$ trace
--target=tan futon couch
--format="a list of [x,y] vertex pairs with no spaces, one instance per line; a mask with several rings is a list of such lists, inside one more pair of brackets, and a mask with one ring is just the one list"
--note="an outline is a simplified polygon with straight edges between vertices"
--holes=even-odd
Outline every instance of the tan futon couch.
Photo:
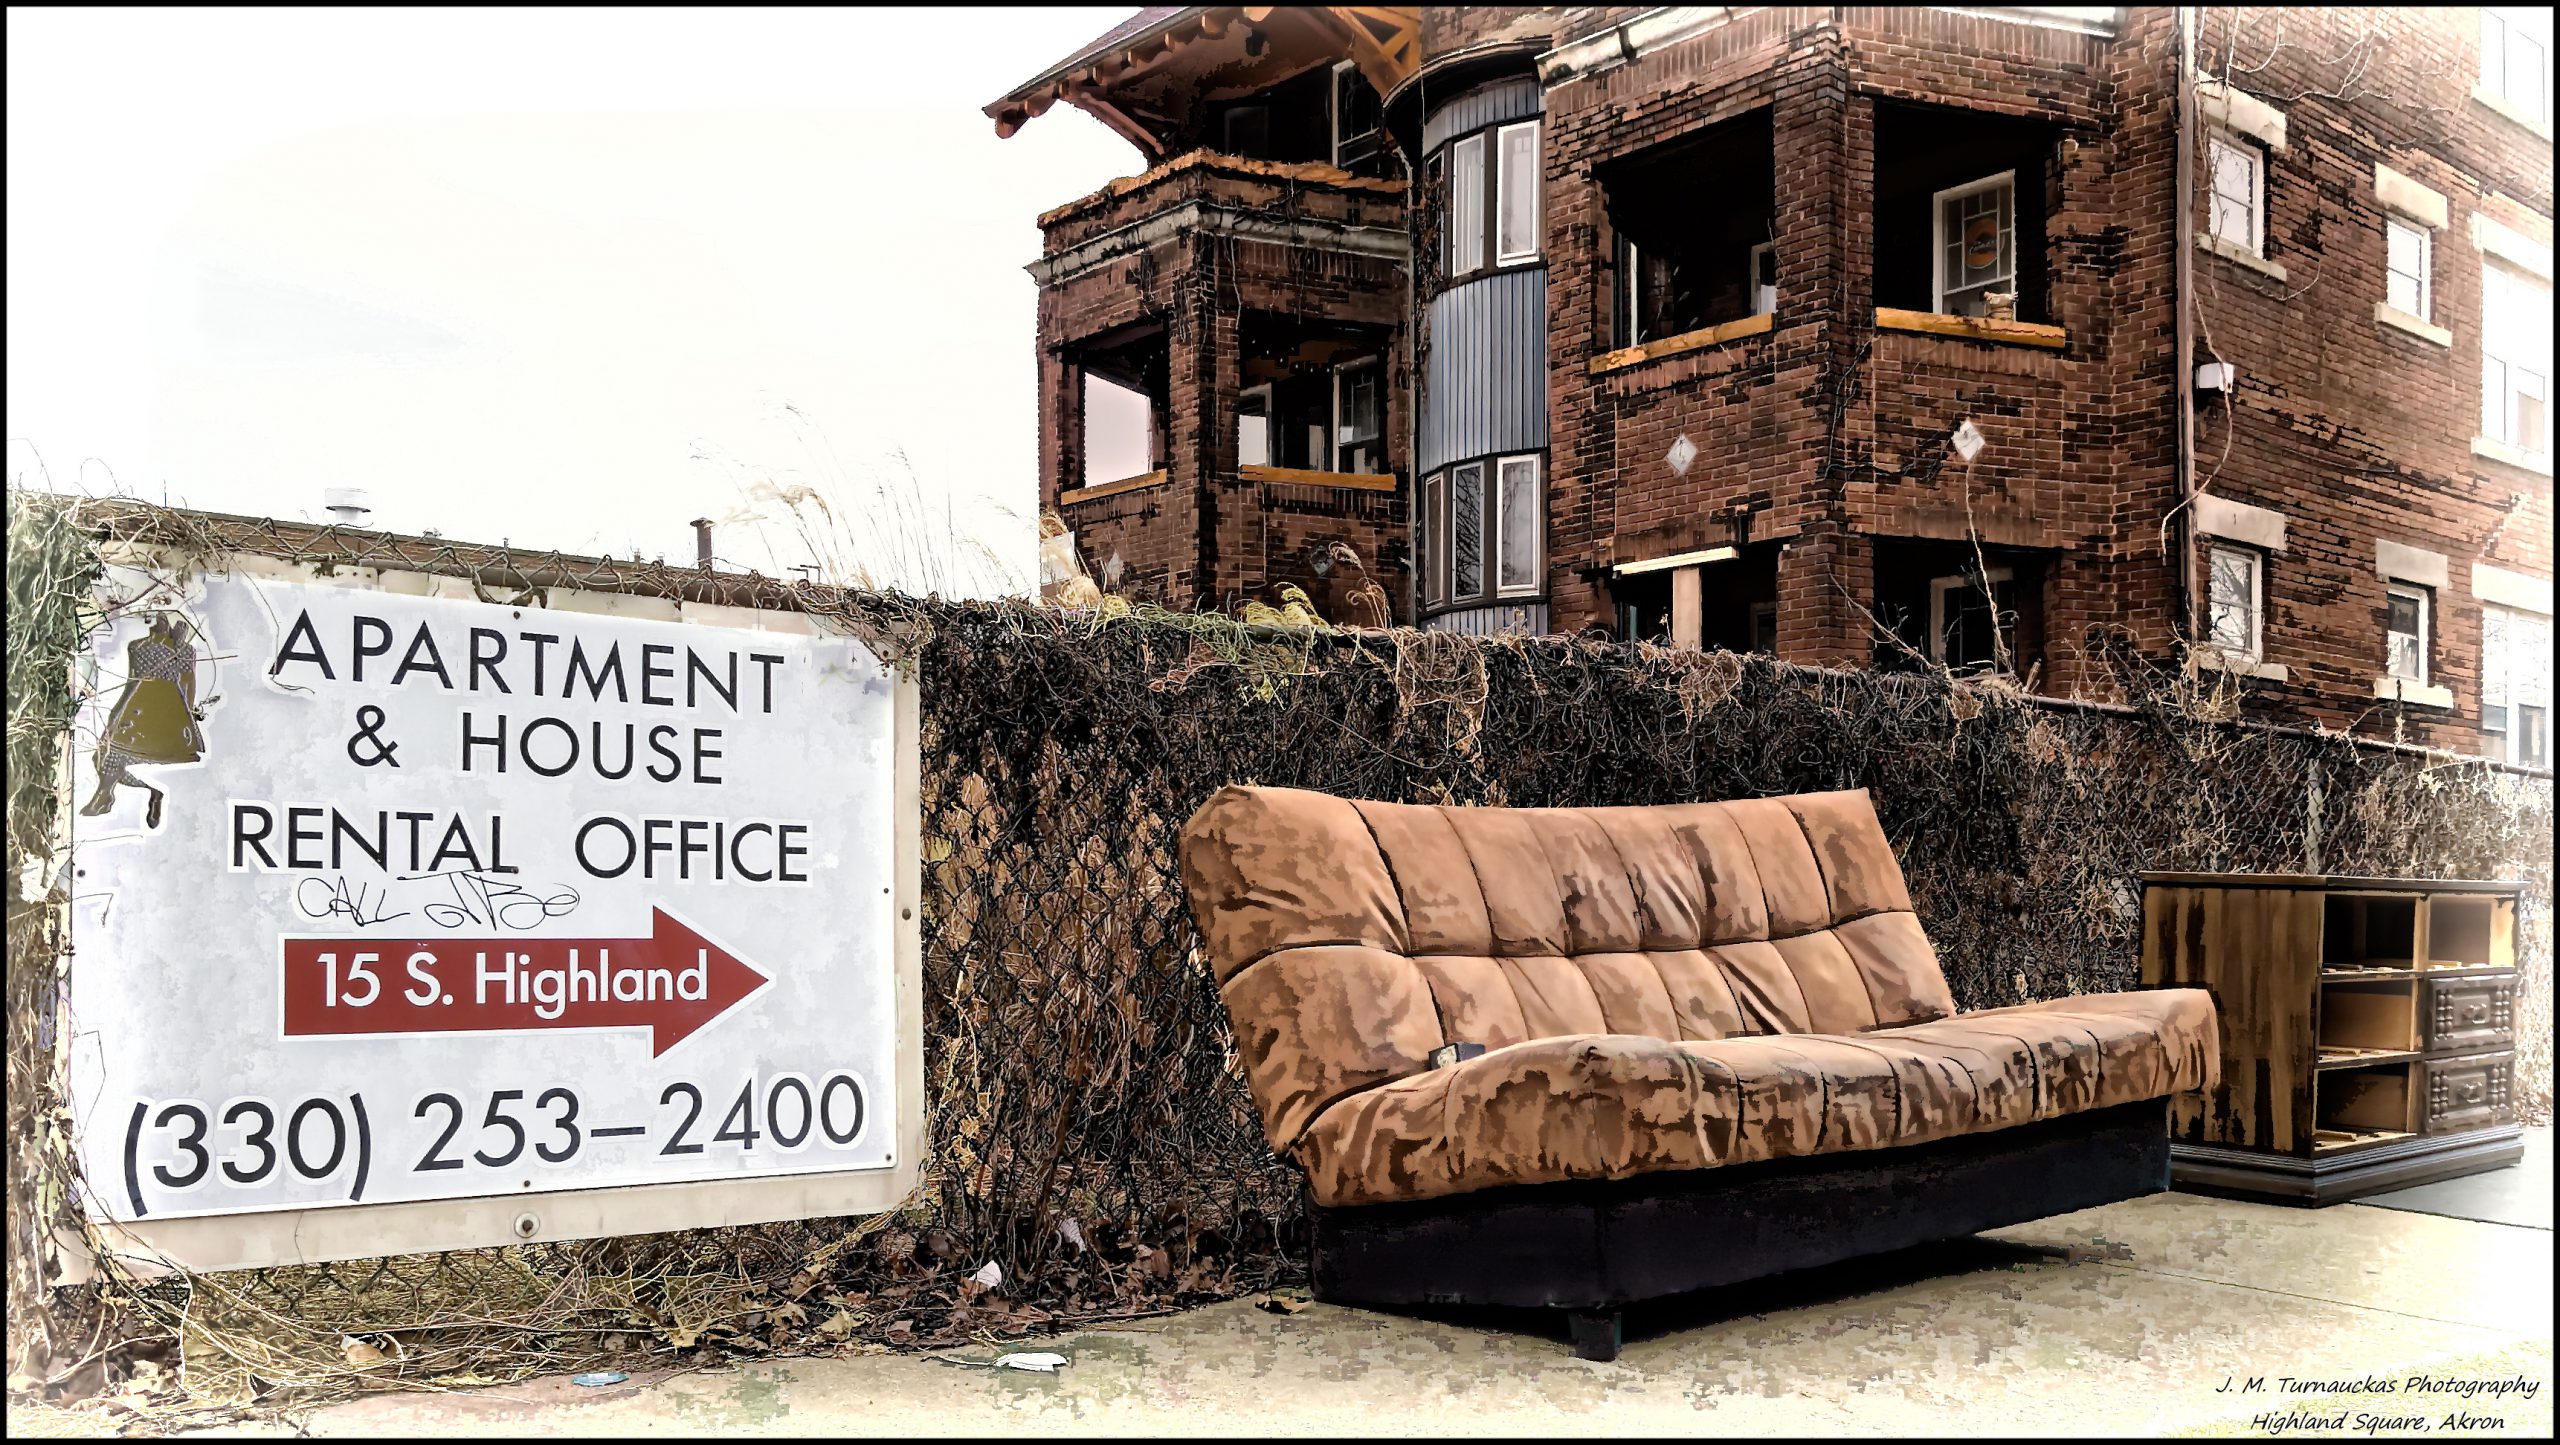
[[[1987,1161],[1990,1170],[1908,1233],[1939,1236],[2101,1201],[2050,1179],[2060,1156],[2035,1166],[2027,1198],[1984,1211],[1962,1197],[1967,1188],[2020,1190],[2001,1170],[2006,1135],[2022,1157],[2053,1145],[2110,1150],[2097,1192],[2112,1199],[2165,1187],[2164,1096],[2210,1083],[2218,1060],[2214,1006],[2200,989],[2083,996],[1960,1014],[1865,791],[1647,807],[1539,809],[1397,805],[1277,788],[1224,787],[1184,827],[1182,871],[1271,1145],[1304,1166],[1334,1259],[1318,1261],[1318,1290],[1385,1303],[1463,1300],[1481,1293],[1432,1276],[1392,1290],[1341,1275],[1351,1256],[1476,1249],[1490,1236],[1458,1221],[1600,1213],[1706,1191],[1725,1203],[1686,1224],[1730,1229],[1756,1167],[1775,1198],[1801,1196],[1809,1166],[1858,1165]],[[1659,1291],[1624,1279],[1608,1289],[1557,1288],[1531,1300],[1587,1312]],[[1748,1276],[1728,1267],[1669,1271],[1678,1288]],[[1895,1210],[1910,1181],[1887,1178],[1866,1210]],[[1435,1068],[1435,1049],[1482,1044],[1482,1055]],[[1829,1251],[1818,1247],[1777,1251],[1784,1269]]]

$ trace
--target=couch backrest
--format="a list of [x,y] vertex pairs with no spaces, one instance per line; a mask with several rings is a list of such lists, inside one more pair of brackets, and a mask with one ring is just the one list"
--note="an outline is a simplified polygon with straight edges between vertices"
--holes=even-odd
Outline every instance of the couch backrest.
[[1945,1017],[1954,1007],[1933,949],[1912,912],[1902,874],[1864,789],[1716,803],[1567,809],[1426,806],[1356,801],[1298,789],[1228,786],[1212,796],[1182,829],[1183,877],[1273,1145],[1286,1151],[1325,1108],[1347,1094],[1427,1068],[1430,1050],[1458,1040],[1494,1047],[1559,1035],[1625,1033],[1679,1040],[1790,1032],[1851,1033]]

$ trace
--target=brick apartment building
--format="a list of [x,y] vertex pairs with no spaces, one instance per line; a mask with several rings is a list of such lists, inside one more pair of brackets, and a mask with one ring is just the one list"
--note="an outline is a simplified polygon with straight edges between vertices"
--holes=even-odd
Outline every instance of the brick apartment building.
[[1350,587],[1377,580],[1402,621],[1458,630],[1604,631],[1830,663],[2008,668],[2049,692],[2107,693],[2089,644],[2100,635],[2240,677],[2260,710],[2549,765],[2551,616],[2551,25],[2540,10],[1974,7],[1187,7],[1150,9],[987,108],[1004,134],[1063,99],[1131,139],[1150,169],[1040,217],[1041,490],[1104,588],[1180,606],[1232,607],[1294,581],[1331,617]]

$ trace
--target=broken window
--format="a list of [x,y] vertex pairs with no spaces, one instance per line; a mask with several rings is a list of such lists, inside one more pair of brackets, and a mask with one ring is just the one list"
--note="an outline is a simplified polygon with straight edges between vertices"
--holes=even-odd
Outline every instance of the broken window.
[[1994,567],[1987,570],[1931,579],[1930,657],[1956,671],[1992,669],[2008,666],[2008,638],[2016,623],[2014,575],[2007,567]]
[[2012,170],[1936,193],[1938,270],[1933,311],[1941,314],[1983,316],[1988,311],[1986,296],[1997,294],[2015,299],[2016,281],[2015,174]]
[[1878,101],[1876,109],[1874,296],[1877,307],[1976,316],[2000,314],[1995,297],[2007,297],[2012,320],[2046,322],[2046,218],[2057,183],[2059,129],[2045,123],[1933,105]]
[[1146,391],[1088,369],[1083,377],[1083,484],[1096,485],[1138,476],[1156,469],[1159,456],[1156,446],[1156,409]]
[[1224,154],[1239,158],[1294,163],[1333,161],[1335,154],[1335,76],[1330,68],[1318,66],[1262,90],[1206,106],[1199,119],[1198,139],[1189,143],[1212,146]]
[[1236,420],[1237,465],[1376,475],[1387,472],[1384,336],[1379,328],[1350,326],[1256,310],[1242,314]]
[[1607,216],[1615,236],[1612,344],[1623,347],[1673,336],[1775,309],[1774,178],[1769,112],[1762,110],[1604,165],[1599,174]]
[[1384,472],[1383,439],[1383,401],[1380,364],[1376,358],[1366,358],[1334,368],[1334,452],[1324,469],[1343,473],[1376,474]]
[[1271,387],[1263,386],[1250,389],[1240,395],[1238,403],[1238,463],[1243,466],[1272,465],[1272,444]]
[[1332,71],[1332,163],[1340,168],[1362,174],[1370,173],[1382,153],[1382,112],[1379,96],[1353,62],[1343,60]]

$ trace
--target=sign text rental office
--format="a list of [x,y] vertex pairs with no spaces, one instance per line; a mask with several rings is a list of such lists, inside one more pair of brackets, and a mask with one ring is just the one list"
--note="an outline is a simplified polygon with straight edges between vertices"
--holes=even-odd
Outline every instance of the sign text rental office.
[[[126,604],[95,639],[96,684],[79,731],[81,903],[72,986],[75,1097],[92,1214],[125,1222],[891,1169],[901,1132],[900,877],[898,683],[852,640],[216,574],[188,580],[114,570]],[[739,1211],[716,1203],[645,1226],[731,1221]]]

